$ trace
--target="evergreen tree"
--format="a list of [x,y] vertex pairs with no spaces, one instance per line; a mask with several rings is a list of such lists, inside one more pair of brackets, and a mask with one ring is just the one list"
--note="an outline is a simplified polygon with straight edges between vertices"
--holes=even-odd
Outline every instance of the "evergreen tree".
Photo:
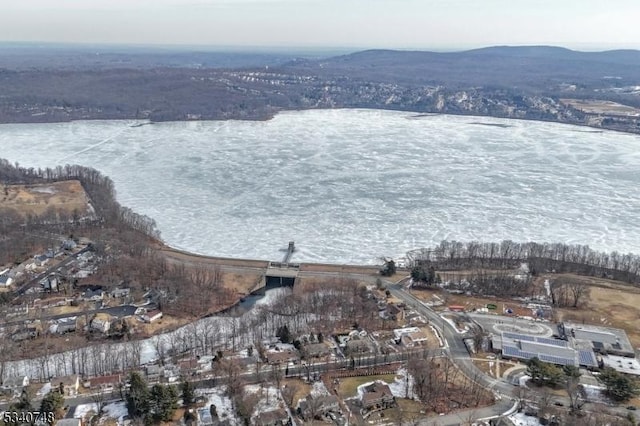
[[191,382],[185,380],[181,383],[180,387],[181,391],[181,395],[183,402],[184,406],[188,407],[195,403],[195,388]]
[[149,412],[149,392],[147,384],[143,377],[138,372],[132,372],[129,377],[130,387],[126,394],[126,402],[127,408],[131,417],[143,417]]
[[579,378],[581,375],[579,367],[572,365],[565,365],[561,368],[564,374],[568,378]]
[[148,413],[155,422],[159,422],[162,421],[167,422],[171,420],[178,406],[178,393],[174,386],[167,386],[160,384],[156,384],[151,388],[149,404],[149,411]]
[[40,407],[40,412],[45,413],[56,413],[56,418],[62,409],[64,405],[64,396],[58,392],[52,390],[42,399]]
[[280,340],[283,343],[288,344],[286,343],[291,343],[292,337],[290,332],[287,326],[283,325],[284,326],[279,327],[277,331],[276,335]]
[[610,397],[619,402],[626,401],[639,394],[639,390],[635,380],[621,373],[610,367],[605,367],[601,372],[597,379],[606,386],[606,392]]
[[536,357],[534,357],[527,362],[527,373],[531,378],[532,382],[540,385],[555,386],[563,382],[564,374],[560,368],[553,364],[547,363],[540,360]]
[[19,400],[16,405],[17,410],[28,411],[32,411],[33,407],[32,403],[31,396],[28,392],[27,389],[23,389]]
[[216,420],[218,419],[218,415],[216,407],[214,404],[211,404],[209,408],[209,409],[212,419]]

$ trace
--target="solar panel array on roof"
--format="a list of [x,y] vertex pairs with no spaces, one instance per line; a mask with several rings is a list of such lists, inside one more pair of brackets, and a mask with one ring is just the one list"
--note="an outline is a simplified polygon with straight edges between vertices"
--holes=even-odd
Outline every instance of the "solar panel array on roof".
[[604,344],[601,342],[597,341],[593,341],[592,344],[594,348],[598,349],[602,349],[604,348]]
[[576,365],[575,358],[570,358],[550,355],[548,354],[543,354],[524,351],[512,346],[505,346],[502,351],[504,356],[513,357],[523,359],[531,359],[536,357],[542,361],[556,364],[561,365]]
[[568,343],[567,341],[558,339],[541,337],[536,337],[536,341],[540,343],[558,346],[561,347],[568,347]]
[[593,352],[588,350],[580,350],[578,351],[579,361],[580,365],[587,366],[596,367],[598,366],[597,361]]
[[502,332],[503,337],[508,338],[514,340],[527,341],[531,341],[531,342],[535,341],[535,336],[506,332]]
[[503,354],[509,356],[511,356],[524,359],[530,359],[535,357],[538,356],[534,353],[522,351],[515,347],[511,346],[506,346],[504,347],[503,348]]
[[537,342],[520,342],[520,349],[524,351],[536,353],[542,353],[551,356],[567,358],[575,358],[575,350],[571,348],[541,343]]
[[610,332],[590,329],[573,328],[573,334],[575,338],[580,339],[592,341],[596,340],[611,344],[616,342],[616,335]]
[[574,365],[576,364],[575,359],[555,356],[551,355],[543,354],[539,354],[538,358],[542,361],[560,365]]

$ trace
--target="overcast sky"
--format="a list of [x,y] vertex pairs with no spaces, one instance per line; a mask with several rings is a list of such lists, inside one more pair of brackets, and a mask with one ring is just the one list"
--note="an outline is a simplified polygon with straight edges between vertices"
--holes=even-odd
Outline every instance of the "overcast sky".
[[549,44],[589,50],[604,48],[640,48],[640,0],[275,0],[0,0],[0,41],[36,41],[133,44],[179,44],[221,46],[326,47],[456,49],[503,44]]

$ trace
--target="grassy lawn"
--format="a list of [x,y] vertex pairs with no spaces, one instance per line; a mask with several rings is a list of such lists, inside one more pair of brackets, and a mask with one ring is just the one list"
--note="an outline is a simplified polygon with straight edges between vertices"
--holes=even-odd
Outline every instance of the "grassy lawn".
[[282,386],[290,384],[297,387],[297,391],[294,397],[293,401],[293,405],[296,406],[299,400],[304,398],[311,392],[312,386],[303,382],[302,380],[294,379],[286,379],[282,381]]
[[40,216],[47,212],[51,212],[55,209],[63,211],[67,214],[71,214],[75,211],[81,216],[87,214],[88,210],[88,198],[80,182],[76,180],[69,180],[44,184],[24,185],[10,185],[2,186],[2,196],[0,196],[0,212],[11,210],[16,212],[20,215],[25,217],[29,215]]
[[381,380],[387,383],[391,383],[394,382],[396,375],[376,375],[374,376],[367,376],[344,378],[340,378],[340,384],[338,390],[339,395],[343,398],[348,398],[353,397],[357,395],[357,390],[358,386],[371,382],[378,380]]

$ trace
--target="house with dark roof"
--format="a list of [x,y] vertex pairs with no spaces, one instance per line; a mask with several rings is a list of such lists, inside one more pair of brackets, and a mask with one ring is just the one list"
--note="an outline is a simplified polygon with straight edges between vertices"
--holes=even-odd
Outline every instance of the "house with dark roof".
[[5,275],[0,275],[0,287],[8,287],[12,285],[14,280],[13,279],[12,277],[7,274],[3,274]]
[[299,354],[296,351],[286,350],[285,351],[267,352],[265,354],[268,364],[274,365],[281,364],[285,364],[291,362],[297,362],[300,358]]
[[279,408],[278,409],[260,413],[259,417],[255,420],[255,424],[259,426],[284,426],[289,424],[290,422],[289,416],[286,410]]
[[331,352],[331,348],[324,343],[316,343],[312,344],[305,345],[302,349],[302,353],[303,352],[306,358],[318,358],[328,356]]
[[367,353],[371,350],[369,342],[365,339],[350,339],[346,344],[346,353],[350,355]]
[[361,404],[364,410],[385,409],[394,406],[396,402],[391,390],[387,384],[381,381],[377,381],[364,387],[364,392],[361,398]]
[[97,289],[89,289],[83,294],[83,298],[86,300],[93,301],[99,301],[103,300],[105,292],[100,288]]
[[310,394],[304,399],[300,400],[298,410],[303,419],[307,420],[311,420],[315,417],[325,417],[329,412],[337,413],[341,413],[339,401],[336,395],[320,395],[314,396]]
[[91,390],[111,391],[117,388],[120,383],[123,383],[123,379],[122,375],[118,374],[111,375],[99,376],[88,379]]

